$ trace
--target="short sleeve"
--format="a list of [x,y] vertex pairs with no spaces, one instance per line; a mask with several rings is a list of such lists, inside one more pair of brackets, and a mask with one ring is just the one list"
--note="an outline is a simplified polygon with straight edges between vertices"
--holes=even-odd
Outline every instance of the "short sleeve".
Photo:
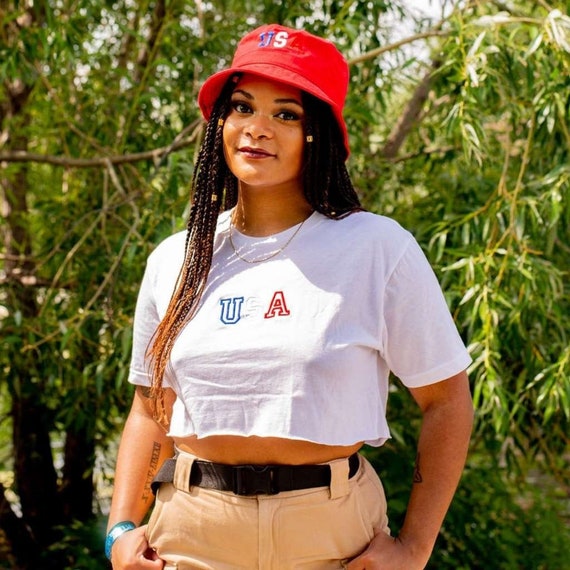
[[469,366],[471,359],[459,334],[448,307],[436,276],[423,252],[412,237],[388,280],[384,308],[384,357],[391,371],[408,387],[418,387],[438,382],[461,372]]
[[144,274],[140,287],[135,311],[133,329],[133,344],[130,368],[128,379],[130,383],[138,385],[147,386],[151,386],[151,380],[148,361],[145,357],[147,350],[158,325],[160,321],[155,299],[153,294],[152,271],[152,265],[148,262]]

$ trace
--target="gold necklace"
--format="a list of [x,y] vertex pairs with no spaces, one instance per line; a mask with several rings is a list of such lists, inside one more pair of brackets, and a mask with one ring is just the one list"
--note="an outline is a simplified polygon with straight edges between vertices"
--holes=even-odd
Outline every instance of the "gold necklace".
[[236,256],[241,260],[247,263],[253,264],[258,263],[264,262],[276,256],[284,250],[290,243],[293,239],[299,232],[308,218],[302,221],[297,228],[285,243],[276,251],[267,256],[260,259],[248,259],[241,255],[235,245],[232,236],[232,229],[233,225],[230,219],[229,234],[229,240],[233,250]]

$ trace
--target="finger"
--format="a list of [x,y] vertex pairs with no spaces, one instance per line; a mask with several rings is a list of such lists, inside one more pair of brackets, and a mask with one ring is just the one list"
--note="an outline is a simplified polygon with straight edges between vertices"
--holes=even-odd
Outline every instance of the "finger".
[[365,566],[361,563],[360,558],[361,557],[358,557],[342,566],[347,570],[365,570]]
[[164,568],[165,561],[157,557],[154,561],[146,558],[141,558],[138,563],[136,567],[141,569],[148,570],[160,570]]
[[154,549],[149,547],[144,553],[144,557],[149,560],[156,560],[160,558]]

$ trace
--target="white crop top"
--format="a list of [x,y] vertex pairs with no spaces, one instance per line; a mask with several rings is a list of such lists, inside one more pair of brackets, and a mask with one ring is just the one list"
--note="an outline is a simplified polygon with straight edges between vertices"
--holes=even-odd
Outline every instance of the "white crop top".
[[[236,256],[228,238],[230,212],[224,212],[218,220],[211,271],[198,312],[177,338],[164,384],[177,392],[169,434],[173,436],[250,435],[306,440],[329,445],[349,445],[362,441],[379,447],[389,436],[386,411],[390,370],[408,387],[417,387],[443,380],[465,369],[471,360],[454,324],[436,278],[421,249],[410,233],[389,218],[361,211],[336,221],[314,212],[284,250],[262,263],[248,264]],[[149,257],[136,308],[130,382],[148,387],[150,379],[144,357],[148,343],[167,308],[184,255],[185,231],[164,240]],[[299,227],[265,238],[251,238],[232,229],[233,243],[245,259],[264,258],[281,247]]]

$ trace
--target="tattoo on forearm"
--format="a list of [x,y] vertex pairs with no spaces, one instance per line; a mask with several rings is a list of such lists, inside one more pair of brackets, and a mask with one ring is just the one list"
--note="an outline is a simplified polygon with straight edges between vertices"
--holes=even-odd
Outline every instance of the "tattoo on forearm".
[[418,453],[416,457],[416,460],[414,468],[413,481],[415,483],[421,483],[423,480],[420,469],[420,454]]
[[157,470],[160,454],[161,448],[161,444],[155,441],[153,445],[152,453],[148,471],[144,486],[142,498],[145,502],[149,500],[151,493],[151,484],[154,476]]

